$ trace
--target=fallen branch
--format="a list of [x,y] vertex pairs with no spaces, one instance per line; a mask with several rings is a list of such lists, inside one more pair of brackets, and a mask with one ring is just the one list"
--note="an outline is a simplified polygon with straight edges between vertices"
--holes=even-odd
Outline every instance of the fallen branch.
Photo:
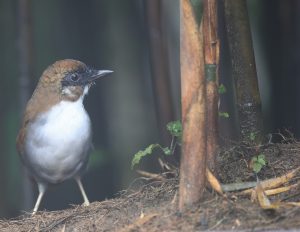
[[238,191],[246,189],[253,188],[257,185],[257,182],[242,182],[240,183],[236,183],[224,184],[220,185],[222,186],[222,190],[225,192],[229,192]]
[[[295,177],[297,173],[300,169],[300,167],[293,170],[286,174],[279,177],[265,180],[260,182],[264,190],[275,188],[288,182],[294,177]],[[257,186],[257,182],[253,181],[255,182],[245,182],[237,183],[225,184],[221,185],[224,192],[229,192],[238,191],[246,189],[248,189],[244,191],[240,193],[242,194],[250,194],[253,189],[249,189],[252,188],[253,188]]]
[[165,181],[163,180],[167,179],[162,176],[158,174],[148,172],[140,170],[136,170],[136,172],[145,177],[146,177],[157,180],[161,181]]

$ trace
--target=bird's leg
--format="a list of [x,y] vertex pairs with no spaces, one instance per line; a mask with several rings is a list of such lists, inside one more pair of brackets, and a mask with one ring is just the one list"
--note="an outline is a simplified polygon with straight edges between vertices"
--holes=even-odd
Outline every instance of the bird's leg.
[[46,192],[47,186],[46,184],[42,183],[37,182],[39,183],[37,183],[38,185],[39,194],[35,205],[33,210],[32,215],[36,215],[34,214],[36,213],[38,209],[44,194]]
[[81,193],[84,200],[84,201],[83,205],[88,206],[90,203],[88,199],[82,184],[80,177],[76,177],[75,179],[79,187]]

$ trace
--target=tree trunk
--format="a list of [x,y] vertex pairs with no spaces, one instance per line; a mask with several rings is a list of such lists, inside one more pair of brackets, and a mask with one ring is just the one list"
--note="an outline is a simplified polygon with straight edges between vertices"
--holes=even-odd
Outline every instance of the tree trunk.
[[202,28],[199,32],[194,13],[189,0],[181,0],[180,15],[180,49],[181,71],[181,86],[182,108],[182,123],[183,127],[182,148],[182,154],[180,170],[179,203],[179,210],[183,211],[188,207],[199,201],[202,196],[203,191],[205,187],[206,159],[206,104],[204,62],[203,41]]
[[246,0],[224,0],[224,5],[226,25],[227,34],[229,43],[229,47],[231,55],[232,69],[232,73],[235,83],[237,105],[240,128],[240,137],[242,141],[260,143],[262,138],[262,128],[263,124],[262,121],[261,102],[259,92],[253,48],[247,9]]

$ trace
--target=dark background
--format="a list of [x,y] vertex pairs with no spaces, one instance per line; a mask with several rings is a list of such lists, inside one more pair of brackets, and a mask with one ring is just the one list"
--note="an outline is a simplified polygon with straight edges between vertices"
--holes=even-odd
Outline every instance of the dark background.
[[[152,143],[160,142],[166,146],[168,142],[162,125],[167,119],[174,120],[180,118],[179,21],[179,0],[51,0],[28,0],[31,21],[29,25],[32,45],[30,52],[32,63],[32,73],[25,89],[31,94],[43,70],[54,61],[67,58],[77,59],[95,68],[114,70],[114,74],[99,81],[91,90],[84,103],[92,121],[95,150],[91,156],[90,169],[82,180],[91,201],[98,201],[112,197],[132,182],[134,173],[130,168],[131,159],[134,153]],[[300,38],[300,2],[296,0],[248,0],[248,5],[261,95],[263,106],[265,130],[268,134],[286,128],[293,132],[297,137],[300,135],[299,110]],[[0,0],[0,110],[0,217],[14,217],[24,210],[29,210],[33,208],[37,190],[35,184],[27,181],[15,148],[15,140],[20,123],[24,88],[21,82],[20,53],[21,28],[24,26],[20,19],[19,0]],[[227,47],[222,13],[220,13],[220,35],[222,47],[220,68],[221,80],[228,90],[221,100],[221,109],[232,116],[228,119],[220,119],[221,137],[235,138],[235,117],[230,72],[230,59]],[[42,202],[41,209],[53,210],[65,208],[72,204],[80,204],[82,201],[80,193],[74,181],[71,180],[49,189]],[[146,158],[142,163],[142,168],[149,170],[157,170],[157,154],[152,158]],[[169,97],[165,95],[170,95],[171,103],[161,104]],[[158,2],[152,11],[150,1]],[[201,0],[192,0],[198,6]]]

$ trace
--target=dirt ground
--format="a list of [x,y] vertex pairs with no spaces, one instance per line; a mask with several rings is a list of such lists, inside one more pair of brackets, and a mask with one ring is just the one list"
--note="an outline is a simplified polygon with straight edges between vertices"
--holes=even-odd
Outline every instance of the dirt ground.
[[[120,193],[119,197],[105,201],[92,203],[89,207],[79,206],[74,206],[67,210],[51,212],[41,211],[34,216],[24,215],[18,218],[9,220],[0,220],[0,231],[18,232],[23,231],[115,231],[121,232],[138,231],[172,231],[237,230],[250,231],[300,229],[300,207],[285,207],[273,210],[272,209],[264,210],[256,203],[251,201],[249,196],[241,196],[234,192],[222,197],[209,188],[205,191],[203,200],[185,213],[177,212],[178,190],[178,171],[172,173],[161,174],[162,179],[141,178],[135,181],[129,189]],[[269,144],[256,148],[240,144],[231,145],[230,149],[221,152],[218,157],[219,169],[217,176],[221,183],[229,183],[245,181],[255,181],[257,177],[249,168],[249,162],[252,156],[263,153],[266,157],[267,164],[257,176],[261,180],[280,176],[300,166],[300,142],[286,139],[282,144]],[[277,201],[288,202],[300,202],[300,187],[296,187],[289,191],[270,198],[271,202]],[[293,178],[292,183],[298,183],[300,178],[300,172]]]

